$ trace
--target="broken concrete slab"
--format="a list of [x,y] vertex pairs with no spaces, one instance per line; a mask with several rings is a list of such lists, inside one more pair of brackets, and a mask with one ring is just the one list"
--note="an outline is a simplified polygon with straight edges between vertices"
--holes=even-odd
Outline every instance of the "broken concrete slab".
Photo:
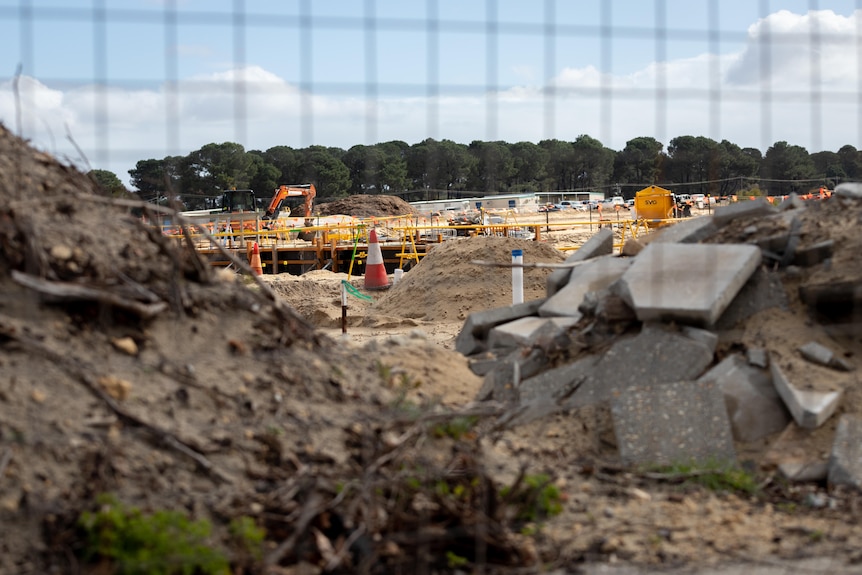
[[477,396],[477,401],[485,401],[491,399],[499,401],[516,401],[519,397],[519,388],[523,380],[534,376],[547,368],[549,361],[543,350],[536,349],[516,350],[500,360],[484,377],[482,386]]
[[855,368],[845,360],[835,355],[833,351],[827,347],[817,342],[811,341],[799,347],[798,350],[805,359],[814,363],[842,371],[851,371]]
[[764,310],[774,308],[788,309],[789,301],[786,291],[778,273],[760,267],[752,275],[722,315],[716,325],[716,330],[720,333],[727,333],[744,320]]
[[579,307],[583,301],[586,293],[604,289],[619,279],[632,264],[632,259],[613,256],[604,256],[592,259],[587,263],[572,270],[567,284],[549,298],[539,307],[538,314],[545,317],[554,316],[567,316],[580,317]]
[[778,465],[778,470],[787,480],[797,482],[815,482],[827,479],[829,466],[828,462],[816,460],[810,461],[793,461],[783,462]]
[[722,245],[650,243],[637,257],[615,286],[618,292],[634,310],[640,321],[658,320],[662,321],[673,320],[688,324],[711,326],[715,323],[757,268],[761,260],[760,250],[756,246],[739,244]]
[[676,381],[692,381],[699,377],[713,361],[713,351],[709,346],[674,329],[660,324],[646,324],[637,336],[618,340],[601,356],[593,371],[565,404],[566,408],[596,404],[607,400],[614,396],[627,393],[631,389],[654,384]]
[[770,361],[770,367],[773,378],[773,384],[796,422],[799,426],[808,429],[814,429],[820,426],[835,412],[842,394],[842,390],[830,391],[807,390],[795,385],[780,367],[776,361]]
[[784,429],[792,419],[790,413],[773,385],[771,373],[767,370],[750,365],[744,357],[738,354],[729,356],[702,376],[698,381],[711,381],[716,382],[723,394],[734,438],[738,441],[752,442]]
[[807,204],[795,193],[791,193],[787,198],[779,204],[777,208],[779,211],[783,211],[795,209],[803,209],[807,208]]
[[718,343],[718,335],[711,331],[690,326],[682,326],[681,329],[682,333],[688,338],[703,344],[714,354]]
[[720,388],[714,381],[685,381],[644,386],[621,394],[611,402],[611,414],[621,460],[628,465],[669,465],[682,463],[699,465],[736,464],[736,457],[729,420]]
[[833,193],[836,196],[856,200],[862,199],[862,183],[854,182],[840,183],[835,189]]
[[829,461],[828,482],[830,486],[847,485],[862,489],[862,417],[854,415],[845,414],[840,417],[836,430]]
[[776,208],[763,196],[754,200],[745,201],[741,201],[724,206],[717,207],[713,215],[713,221],[718,228],[723,227],[732,221],[740,219],[765,217],[773,214],[777,212]]
[[490,330],[487,341],[490,349],[498,348],[515,347],[532,344],[539,332],[543,332],[543,337],[552,337],[557,333],[562,332],[576,324],[581,316],[577,315],[570,317],[546,317],[528,316],[496,326]]
[[568,364],[553,368],[528,379],[524,379],[519,387],[520,401],[524,404],[549,400],[555,402],[567,397],[591,375],[600,358],[597,356],[589,355]]
[[[613,252],[613,242],[614,238],[613,231],[609,228],[601,229],[579,248],[566,259],[564,263],[573,263],[587,260],[598,256],[611,255]],[[553,271],[548,277],[546,281],[546,292],[549,297],[553,295],[568,284],[572,269],[566,268],[561,268]]]
[[746,359],[750,365],[761,368],[768,368],[769,364],[768,352],[763,348],[758,348],[754,347],[746,349]]
[[661,229],[649,243],[696,243],[704,240],[715,234],[718,230],[713,218],[706,216],[691,218]]
[[467,318],[455,341],[455,350],[465,355],[471,355],[484,351],[487,347],[486,341],[489,331],[498,325],[512,321],[523,317],[536,315],[539,308],[545,301],[545,299],[539,299],[528,302],[471,313]]

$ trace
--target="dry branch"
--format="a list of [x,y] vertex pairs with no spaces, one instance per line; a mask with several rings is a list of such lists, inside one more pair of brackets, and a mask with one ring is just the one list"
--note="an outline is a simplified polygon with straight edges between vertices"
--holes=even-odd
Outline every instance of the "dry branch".
[[49,298],[59,301],[94,301],[129,311],[145,319],[149,319],[159,314],[167,308],[167,304],[163,302],[151,303],[147,304],[121,297],[115,293],[101,289],[74,283],[62,282],[55,282],[38,278],[12,269],[11,276],[14,281],[25,287],[32,289]]

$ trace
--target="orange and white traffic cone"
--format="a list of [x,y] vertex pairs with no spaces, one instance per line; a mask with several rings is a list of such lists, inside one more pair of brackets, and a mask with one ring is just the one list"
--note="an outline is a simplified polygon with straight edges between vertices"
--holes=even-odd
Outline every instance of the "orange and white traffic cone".
[[259,246],[257,242],[254,242],[252,247],[250,261],[250,266],[253,272],[257,275],[262,275],[263,273],[262,264],[260,254]]
[[368,254],[364,279],[364,285],[365,289],[373,290],[388,289],[390,286],[376,232],[373,228],[369,233],[369,237]]

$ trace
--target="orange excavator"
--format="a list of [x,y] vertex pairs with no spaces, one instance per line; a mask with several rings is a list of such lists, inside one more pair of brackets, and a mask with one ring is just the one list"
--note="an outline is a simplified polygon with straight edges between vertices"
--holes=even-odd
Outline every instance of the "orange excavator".
[[[314,184],[305,184],[301,185],[282,185],[276,189],[269,205],[262,219],[269,220],[274,220],[278,218],[283,206],[285,200],[289,197],[304,197],[304,216],[308,219],[312,217],[313,202],[316,195],[316,190]],[[291,210],[287,207],[288,216]]]

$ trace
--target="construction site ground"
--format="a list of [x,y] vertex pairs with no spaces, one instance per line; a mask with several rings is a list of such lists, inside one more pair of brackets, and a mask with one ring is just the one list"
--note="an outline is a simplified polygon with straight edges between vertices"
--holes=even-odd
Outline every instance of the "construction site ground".
[[[774,471],[780,449],[828,449],[833,424],[803,437],[792,429],[755,446],[739,446],[741,464],[757,476],[761,488],[749,494],[699,486],[687,474],[648,474],[620,467],[605,413],[595,408],[560,414],[517,428],[490,429],[496,407],[472,403],[481,382],[452,342],[470,312],[511,304],[511,273],[505,268],[477,267],[473,260],[510,261],[512,248],[522,248],[527,262],[561,262],[566,256],[554,246],[574,243],[590,230],[553,230],[545,242],[479,237],[442,243],[388,291],[371,293],[372,301],[349,296],[347,335],[341,329],[341,275],[319,270],[302,276],[257,277],[207,269],[181,242],[168,241],[128,212],[131,205],[98,195],[87,178],[0,130],[0,413],[0,573],[109,573],[109,562],[88,562],[82,553],[81,512],[97,510],[96,497],[105,492],[147,512],[169,509],[212,522],[214,542],[225,543],[230,519],[249,517],[267,530],[261,557],[231,556],[235,573],[414,572],[695,573],[862,573],[860,498],[855,491],[829,490],[823,483],[785,484]],[[858,283],[861,273],[858,224],[862,208],[834,201],[803,222],[807,233],[837,240],[831,269],[801,270],[797,283],[816,273]],[[476,489],[505,509],[514,505],[522,469],[531,476],[547,475],[562,495],[560,514],[526,519],[478,506],[469,496]],[[740,340],[790,346],[822,328],[792,296],[792,308],[752,325]],[[525,299],[543,297],[548,269],[525,270]],[[849,361],[862,358],[855,324],[837,336]],[[849,390],[840,411],[862,414],[862,387]],[[459,434],[444,425],[454,413],[469,414],[472,427]],[[566,212],[548,214],[549,221],[572,217]],[[362,278],[349,278],[361,290]]]

